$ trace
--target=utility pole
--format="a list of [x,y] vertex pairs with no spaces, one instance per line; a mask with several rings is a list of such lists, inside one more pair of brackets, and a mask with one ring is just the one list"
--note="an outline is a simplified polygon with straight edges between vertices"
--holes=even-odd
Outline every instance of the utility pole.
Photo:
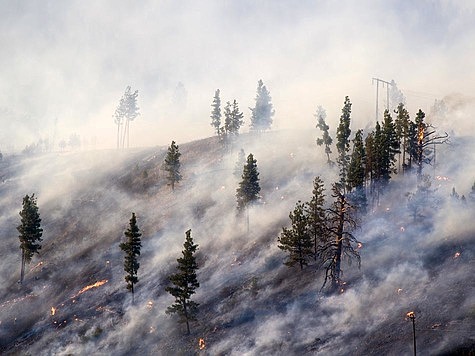
[[416,356],[416,338],[415,321],[416,316],[415,314],[412,310],[405,315],[412,321],[413,331],[413,346],[414,356]]
[[378,115],[379,91],[379,83],[382,83],[383,89],[385,84],[386,84],[387,90],[387,103],[386,107],[389,112],[389,87],[391,84],[390,82],[377,78],[372,78],[372,83],[373,85],[375,81],[376,83],[376,111],[375,120],[378,121]]

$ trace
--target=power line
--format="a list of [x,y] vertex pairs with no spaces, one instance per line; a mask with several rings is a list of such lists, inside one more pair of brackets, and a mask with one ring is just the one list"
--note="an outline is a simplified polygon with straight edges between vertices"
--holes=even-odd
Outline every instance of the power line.
[[385,84],[386,84],[387,90],[387,109],[389,112],[389,87],[391,84],[390,82],[377,78],[372,78],[372,83],[373,85],[375,81],[376,83],[376,111],[375,120],[378,121],[378,115],[379,91],[379,83],[382,83],[383,89]]

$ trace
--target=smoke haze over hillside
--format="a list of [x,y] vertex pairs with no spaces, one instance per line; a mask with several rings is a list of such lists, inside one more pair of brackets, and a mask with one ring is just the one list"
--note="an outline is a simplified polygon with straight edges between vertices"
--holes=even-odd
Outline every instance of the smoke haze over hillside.
[[[216,87],[221,89],[223,101],[237,99],[249,125],[249,106],[253,105],[257,80],[262,78],[271,92],[276,112],[274,128],[313,127],[313,115],[318,104],[328,109],[330,123],[336,124],[345,94],[354,102],[354,119],[361,127],[374,118],[375,85],[371,86],[371,78],[394,79],[407,97],[410,111],[413,115],[420,106],[426,112],[435,99],[457,91],[473,97],[475,93],[473,38],[475,34],[474,5],[469,1],[425,1],[409,1],[298,1],[242,1],[158,2],[104,1],[87,5],[81,1],[16,2],[3,0],[0,4],[0,23],[2,50],[0,57],[0,118],[2,125],[0,149],[22,149],[26,144],[47,138],[56,144],[74,132],[97,147],[114,147],[115,139],[112,115],[126,86],[139,90],[140,115],[131,126],[131,142],[133,146],[165,144],[173,137],[181,142],[211,134],[209,115],[212,96]],[[179,82],[184,84],[185,94],[176,93]]]
[[[450,198],[452,187],[468,198],[475,176],[475,66],[475,5],[470,1],[247,1],[103,1],[99,2],[69,1],[0,1],[0,151],[7,154],[0,162],[0,295],[0,353],[43,355],[161,355],[184,354],[238,355],[412,355],[411,324],[405,317],[407,311],[416,311],[420,354],[442,354],[460,347],[475,349],[475,281],[473,277],[475,257],[474,201],[463,202]],[[343,262],[345,283],[337,295],[322,292],[323,272],[312,263],[302,271],[284,266],[285,254],[277,246],[277,239],[297,201],[310,200],[313,180],[318,174],[325,182],[327,203],[331,203],[331,183],[338,180],[338,169],[327,165],[324,149],[314,142],[320,135],[314,115],[317,105],[324,106],[333,138],[346,94],[352,101],[352,135],[361,127],[367,132],[374,127],[376,86],[370,80],[374,77],[395,81],[406,97],[411,119],[419,108],[426,112],[428,121],[450,134],[450,144],[438,146],[436,167],[424,166],[435,194],[421,216],[414,219],[407,205],[407,193],[416,191],[416,175],[394,175],[378,204],[374,203],[355,234],[360,243],[361,269]],[[200,314],[189,338],[175,317],[164,314],[173,299],[166,291],[188,228],[199,247],[197,256],[200,287],[193,297],[200,305]],[[44,232],[42,250],[27,267],[25,284],[17,284],[21,259],[17,229],[22,198],[33,193],[37,196]],[[262,200],[250,209],[250,232],[236,213],[236,190],[239,179],[233,175],[240,148],[257,159]],[[225,149],[210,125],[211,103],[215,89],[220,88],[222,103],[236,99],[245,119],[244,131]],[[136,213],[143,240],[134,305],[125,287],[122,254],[119,247],[131,212]],[[112,115],[127,85],[139,91],[140,114],[131,125],[131,149],[115,151],[116,131]],[[270,92],[276,113],[271,132],[247,134],[258,79],[262,79]],[[182,180],[172,193],[163,169],[166,146],[174,139],[180,147]],[[39,155],[9,155],[42,138],[55,145],[52,151]],[[59,151],[58,142],[79,133],[85,149]],[[435,99],[444,99],[444,112],[430,112]],[[380,87],[380,112],[384,108],[386,88]],[[198,338],[206,340],[206,351],[198,351]]]

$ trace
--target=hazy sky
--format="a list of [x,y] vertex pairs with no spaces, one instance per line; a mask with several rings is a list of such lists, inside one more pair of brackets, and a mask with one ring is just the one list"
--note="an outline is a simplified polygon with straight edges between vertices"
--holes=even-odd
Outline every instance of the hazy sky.
[[[318,104],[327,108],[330,124],[337,121],[346,94],[353,102],[353,120],[363,126],[374,117],[375,86],[371,82],[372,77],[395,81],[405,94],[412,114],[420,107],[427,111],[435,99],[454,92],[475,96],[475,6],[472,1],[405,1],[168,1],[16,1],[0,0],[0,141],[0,150],[12,145],[19,148],[40,138],[60,140],[75,132],[88,141],[95,137],[101,147],[114,147],[115,130],[112,115],[126,86],[138,89],[141,114],[131,126],[131,146],[167,144],[173,139],[180,141],[211,135],[210,106],[215,89],[220,88],[223,101],[237,99],[245,116],[247,129],[249,122],[249,106],[253,105],[258,78],[263,79],[271,93],[276,112],[274,128],[314,127],[313,115]],[[186,89],[186,106],[177,105],[176,87],[180,81]]]

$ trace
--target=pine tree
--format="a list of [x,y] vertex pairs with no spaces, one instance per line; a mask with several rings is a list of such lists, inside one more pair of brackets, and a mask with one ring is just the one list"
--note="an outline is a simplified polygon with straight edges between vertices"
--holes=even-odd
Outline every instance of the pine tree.
[[270,129],[273,121],[272,117],[275,113],[273,106],[271,102],[271,97],[269,92],[261,79],[258,81],[257,94],[255,99],[256,103],[254,108],[249,108],[251,111],[251,130],[256,131],[262,131]]
[[325,204],[325,192],[324,184],[321,178],[318,176],[314,179],[313,186],[312,199],[305,204],[305,211],[308,221],[308,230],[312,240],[314,259],[317,260],[318,252],[318,248],[321,243],[325,243],[327,241],[328,235],[326,227],[326,214],[324,206]]
[[430,164],[433,160],[435,153],[435,145],[442,144],[448,142],[448,134],[438,135],[433,127],[424,121],[425,113],[420,110],[416,115],[415,124],[417,127],[417,137],[414,137],[415,144],[414,151],[412,152],[414,161],[416,162],[418,168],[417,173],[418,178],[421,179],[422,175],[423,164]]
[[338,153],[338,157],[337,162],[339,166],[340,170],[340,182],[345,190],[347,177],[350,158],[349,153],[350,143],[349,139],[351,132],[350,126],[351,118],[351,103],[348,96],[345,96],[344,107],[343,107],[339,125],[337,129],[337,141],[336,145]]
[[212,107],[211,116],[211,126],[213,126],[217,135],[220,136],[221,116],[221,107],[220,90],[216,88],[215,94],[213,98],[213,102],[211,106]]
[[27,195],[23,198],[23,207],[19,214],[21,218],[21,223],[17,228],[19,233],[20,247],[22,254],[20,280],[20,284],[23,282],[25,269],[25,265],[30,263],[32,258],[35,253],[39,254],[39,250],[41,249],[42,234],[43,230],[41,227],[41,220],[37,203],[37,199],[33,193],[31,196]]
[[318,138],[316,141],[318,146],[325,145],[325,152],[327,156],[327,164],[331,165],[330,155],[332,152],[330,147],[333,141],[329,133],[329,126],[325,123],[326,116],[326,112],[322,106],[318,106],[316,114],[314,115],[317,120],[317,125],[315,126],[322,131],[322,138]]
[[167,287],[166,291],[170,293],[175,299],[175,303],[168,307],[166,311],[167,314],[177,314],[181,317],[181,322],[185,322],[187,327],[187,333],[190,334],[190,330],[189,321],[197,320],[196,319],[199,304],[191,300],[191,296],[195,293],[196,289],[200,286],[197,277],[196,272],[198,268],[195,255],[199,245],[195,245],[191,236],[191,229],[186,232],[186,237],[184,245],[184,250],[182,251],[183,257],[177,259],[178,265],[177,267],[178,271],[176,274],[172,274],[169,279],[173,286]]
[[179,146],[175,144],[175,141],[172,141],[167,153],[164,164],[164,170],[168,173],[167,178],[173,190],[175,186],[175,183],[181,181],[182,177],[180,173],[180,158],[181,154],[179,151]]
[[[405,154],[407,150],[407,141],[409,133],[409,129],[410,119],[409,114],[403,103],[400,103],[397,108],[395,112],[397,115],[395,120],[396,134],[399,140],[399,146],[403,148],[399,152],[399,170],[401,170],[400,166],[402,161],[402,170],[404,174],[406,167],[406,158]],[[401,152],[402,154],[402,160],[401,158]]]
[[127,290],[131,291],[132,295],[132,301],[134,301],[134,288],[135,284],[139,281],[137,274],[140,265],[138,261],[138,256],[140,256],[141,242],[140,236],[142,236],[138,227],[135,213],[132,213],[132,216],[129,222],[129,227],[124,233],[126,238],[126,242],[120,243],[119,247],[123,250],[125,254],[124,263],[124,270],[126,273],[125,280],[127,284]]
[[349,192],[355,188],[359,188],[364,186],[365,180],[365,170],[366,152],[363,140],[363,133],[361,129],[355,133],[355,137],[353,140],[353,149],[349,166],[348,170],[348,174],[347,185]]
[[342,187],[341,183],[334,183],[332,187],[332,196],[335,200],[331,207],[327,210],[328,216],[327,220],[330,237],[327,242],[320,247],[319,255],[322,261],[325,272],[325,278],[322,289],[329,280],[331,284],[330,290],[335,291],[341,283],[342,270],[341,265],[343,256],[348,256],[350,264],[352,259],[356,259],[359,267],[360,263],[360,256],[358,251],[355,246],[358,242],[352,233],[357,228],[358,223],[354,216],[354,208],[347,200]]
[[260,198],[259,191],[260,193],[259,177],[259,173],[257,167],[257,162],[251,153],[247,156],[247,161],[243,168],[242,179],[236,191],[237,204],[237,208],[238,214],[241,214],[245,209],[246,213],[246,220],[247,230],[249,233],[249,211],[248,206],[256,201]]
[[304,211],[305,205],[299,201],[294,209],[295,210],[288,215],[291,221],[292,227],[288,228],[283,227],[283,231],[278,239],[279,244],[278,247],[283,250],[289,253],[287,261],[284,264],[291,267],[298,263],[301,270],[308,264],[309,257],[312,256],[312,242],[308,227],[308,218]]
[[235,165],[235,166],[233,174],[236,178],[240,178],[242,174],[243,168],[246,162],[246,158],[244,149],[241,148],[238,154],[238,159]]
[[118,106],[115,111],[114,115],[113,115],[115,123],[118,127],[117,128],[117,146],[124,148],[126,147],[125,143],[127,138],[127,147],[129,147],[129,130],[130,122],[134,120],[140,114],[137,104],[138,90],[132,92],[130,86],[127,86]]
[[349,198],[358,209],[364,212],[366,208],[367,202],[365,188],[365,180],[366,174],[365,170],[366,164],[366,152],[363,140],[363,133],[361,129],[355,133],[355,137],[353,140],[353,149],[350,163],[348,171],[348,181],[347,185],[348,189],[351,193]]
[[237,206],[238,212],[242,212],[245,209],[251,204],[259,199],[260,195],[259,194],[260,190],[259,181],[259,173],[257,167],[257,160],[255,160],[252,153],[248,155],[246,163],[244,167],[243,166],[242,180],[239,184],[236,195],[237,199]]
[[391,173],[395,173],[395,168],[396,154],[400,152],[399,149],[399,140],[397,136],[396,127],[387,109],[384,113],[384,118],[381,135],[381,145],[380,149],[381,155],[381,164],[380,162],[381,170],[381,174],[382,182],[386,185],[389,181],[391,177]]
[[230,131],[233,135],[237,136],[239,133],[240,128],[243,124],[244,123],[243,118],[243,113],[239,111],[239,109],[238,104],[236,100],[234,100],[232,106],[231,116],[232,118],[231,122]]
[[239,111],[238,103],[234,99],[233,103],[227,102],[225,108],[224,112],[225,118],[225,131],[227,135],[231,135],[236,136],[239,134],[239,130],[243,123],[243,113]]

